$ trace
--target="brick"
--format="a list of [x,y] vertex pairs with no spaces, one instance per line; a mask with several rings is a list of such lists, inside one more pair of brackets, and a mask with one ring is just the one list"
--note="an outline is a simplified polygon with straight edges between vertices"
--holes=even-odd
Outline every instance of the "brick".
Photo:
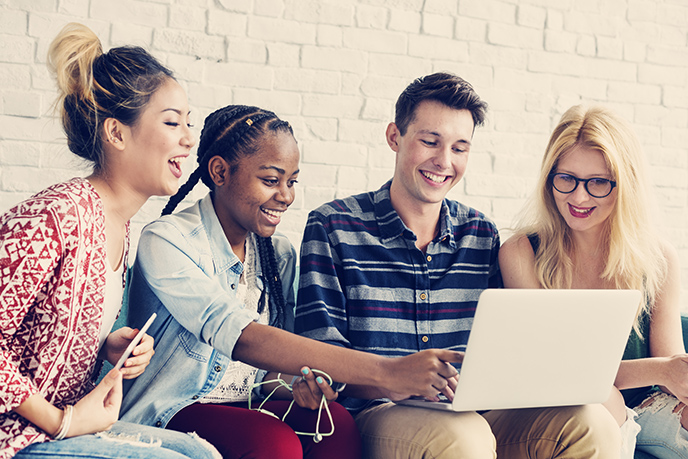
[[564,23],[564,15],[562,11],[551,8],[548,8],[547,11],[545,29],[552,30],[563,31]]
[[662,203],[662,207],[666,207],[685,208],[688,201],[688,194],[685,189],[665,187],[657,187],[654,191],[657,200]]
[[19,91],[1,91],[4,109],[3,114],[8,115],[36,118],[41,116],[43,111],[42,104],[42,98],[41,94],[35,92]]
[[[685,127],[679,128],[663,126],[661,130],[661,145],[665,147],[674,148],[684,148],[688,143],[688,131]],[[685,186],[688,182],[685,178],[680,184]],[[688,171],[683,171],[684,173],[688,173]]]
[[638,65],[638,80],[640,83],[669,85],[678,86],[684,86],[688,85],[688,72],[676,72],[673,67],[663,65],[647,64],[641,64]]
[[363,28],[384,29],[388,22],[390,11],[385,8],[375,6],[363,5],[357,5],[355,9],[355,25],[359,28]]
[[316,117],[308,117],[303,120],[306,131],[304,134],[304,138],[333,141],[337,140],[338,130],[338,123],[336,118]]
[[507,24],[495,23],[488,23],[487,32],[487,43],[510,47],[515,47],[521,49],[532,49],[539,50],[543,48],[543,32],[539,30],[517,26]]
[[299,188],[308,187],[328,187],[336,183],[337,172],[337,168],[331,165],[310,163],[308,166],[302,169],[299,175]]
[[628,102],[636,104],[659,104],[661,100],[661,89],[658,85],[618,82],[610,81],[608,84],[608,100],[614,102]]
[[458,10],[459,16],[469,17],[487,20],[491,23],[499,23],[514,24],[516,19],[516,6],[505,2],[492,0],[480,0],[482,1],[464,2],[460,2]]
[[663,187],[670,187],[683,188],[685,191],[686,184],[688,184],[688,170],[682,170],[671,168],[654,166],[650,168],[651,176],[653,177],[652,182],[659,184]]
[[61,130],[61,125],[55,119],[41,118],[29,118],[13,116],[0,115],[0,139],[15,140],[29,140],[34,141],[43,140],[61,139],[64,137]]
[[338,189],[349,189],[352,191],[346,196],[359,192],[358,190],[364,190],[367,188],[368,180],[368,171],[367,167],[340,166],[337,171],[336,185]]
[[636,81],[637,67],[635,64],[615,61],[610,61],[601,59],[589,58],[584,60],[585,64],[586,76],[614,81],[626,81],[631,82]]
[[529,181],[523,178],[514,176],[510,174],[499,176],[495,174],[479,174],[475,173],[467,174],[464,178],[466,194],[499,198],[505,196],[517,198],[519,197],[523,198],[528,197],[532,190]]
[[368,146],[377,146],[385,142],[385,131],[390,118],[385,121],[370,121],[346,119],[340,119],[339,124],[339,133],[338,140],[345,142],[359,143]]
[[562,76],[552,79],[552,90],[554,94],[572,94],[577,95],[586,99],[595,100],[605,100],[607,93],[607,82],[602,80],[587,78]]
[[591,14],[574,11],[569,11],[564,16],[564,30],[576,33],[598,36],[605,36],[612,37],[617,36],[621,27],[621,17],[609,17],[598,14]]
[[305,191],[304,201],[304,205],[306,209],[314,209],[327,202],[331,201],[335,199],[335,195],[334,190],[330,187],[310,187]]
[[221,63],[208,67],[206,71],[206,81],[211,84],[225,85],[234,86],[238,88],[243,87],[265,89],[271,89],[273,84],[275,70],[269,67],[261,65],[232,62],[228,64]]
[[324,117],[331,116],[337,118],[345,117],[356,118],[359,116],[363,103],[363,98],[354,96],[339,96],[316,94],[303,94],[303,108],[302,114],[306,116],[319,116]]
[[353,24],[354,10],[354,6],[344,2],[316,0],[285,0],[285,19],[292,20],[299,22],[328,24],[349,26]]
[[636,42],[625,42],[624,45],[623,60],[633,62],[639,63],[645,61],[646,55],[646,46],[644,43]]
[[258,64],[267,64],[267,48],[264,42],[256,40],[237,38],[233,38],[229,40],[227,48],[227,54],[230,61],[248,62]]
[[627,19],[632,23],[636,21],[644,22],[647,21],[655,22],[657,15],[657,2],[653,1],[648,1],[632,0],[628,2],[627,11]]
[[662,4],[661,3],[657,5],[657,22],[661,24],[679,27],[683,28],[685,31],[686,24],[688,24],[688,7],[684,2],[680,5]]
[[346,72],[341,72],[341,94],[349,96],[360,96],[361,92],[361,87],[364,76],[361,74],[350,73]]
[[359,29],[347,28],[343,30],[342,39],[343,45],[347,48],[371,52],[401,54],[405,52],[407,48],[407,38],[406,34],[395,32],[385,31],[381,31],[373,29]]
[[224,39],[220,37],[209,36],[203,33],[163,28],[159,28],[154,31],[154,37],[153,41],[154,49],[166,52],[174,52],[182,54],[187,54],[202,57],[218,59],[225,59],[225,46]]
[[0,164],[3,166],[27,166],[38,167],[40,164],[40,142],[20,141],[0,140]]
[[300,49],[299,45],[278,43],[267,43],[268,65],[272,67],[294,67],[300,65]]
[[301,113],[303,103],[301,95],[295,92],[279,91],[270,91],[242,88],[236,88],[234,91],[234,103],[239,104],[254,105],[274,111],[279,116],[288,118],[297,115]]
[[248,27],[248,19],[245,15],[222,11],[214,10],[208,17],[208,33],[211,35],[216,35],[236,37],[242,37],[246,36]]
[[341,84],[341,74],[338,72],[314,70],[298,68],[285,68],[275,72],[275,80],[274,85],[275,89],[289,91],[298,91],[304,93],[313,93],[338,94]]
[[253,13],[257,15],[277,18],[282,16],[284,12],[285,6],[283,0],[255,0],[254,3]]
[[481,96],[484,89],[493,85],[493,70],[491,66],[478,65],[474,65],[461,62],[451,61],[436,61],[433,66],[432,72],[439,72],[446,71],[458,75],[473,85],[474,88]]
[[169,27],[195,31],[205,31],[207,22],[206,18],[209,13],[205,8],[192,7],[181,5],[175,5],[174,8],[170,8]]
[[584,35],[579,35],[576,45],[576,53],[582,56],[593,57],[597,55],[597,46],[596,37],[592,36]]
[[[206,107],[211,110],[231,104],[233,101],[233,92],[231,87],[217,85],[213,85],[199,82],[200,83],[190,83],[188,89],[188,95],[190,103],[199,107]],[[202,127],[204,116],[192,109],[191,117],[192,123],[198,127]]]
[[518,5],[516,12],[516,24],[537,29],[544,29],[547,16],[547,9],[540,7],[536,7],[529,5]]
[[422,32],[431,35],[452,38],[455,28],[454,23],[454,18],[450,16],[439,15],[439,14],[424,13],[422,17]]
[[517,92],[510,89],[503,88],[496,86],[498,87],[492,87],[483,91],[479,92],[479,96],[488,102],[489,106],[488,113],[493,114],[499,111],[516,111],[523,110],[525,103],[525,94],[522,92]]
[[651,63],[673,66],[685,67],[687,61],[688,63],[688,48],[671,48],[667,47],[650,45],[647,51],[647,61]]
[[34,42],[30,38],[18,36],[0,34],[0,62],[28,64],[33,63],[34,49]]
[[365,4],[369,4],[379,6],[383,6],[391,8],[395,8],[403,10],[414,10],[419,11],[425,3],[425,0],[360,0],[360,3]]
[[548,115],[539,113],[530,113],[521,111],[519,112],[503,112],[493,113],[494,123],[494,127],[495,131],[534,133],[549,133],[549,120]]
[[14,10],[3,9],[0,18],[0,29],[3,34],[12,35],[23,35],[26,33],[28,25],[28,16],[27,12]]
[[527,5],[518,5],[516,12],[516,24],[526,27],[530,27],[534,29],[539,29],[541,30],[545,28],[545,22],[547,18],[547,10],[543,8]]
[[251,16],[248,21],[248,36],[252,38],[260,39],[285,43],[314,44],[316,35],[316,26],[312,24],[305,24],[297,21]]
[[337,48],[323,48],[312,46],[304,46],[302,49],[301,60],[303,68],[309,68],[340,71],[346,71],[356,73],[365,73],[368,66],[368,55],[362,51],[356,50]]
[[46,12],[51,13],[57,10],[58,2],[57,0],[7,0],[2,3],[8,6],[12,9],[30,12]]
[[249,13],[251,10],[252,2],[247,1],[243,0],[217,0],[218,5],[227,11],[242,13]]
[[311,140],[309,141],[304,141],[301,147],[303,162],[308,163],[351,166],[359,166],[366,163],[366,150],[363,146],[351,143],[339,142],[327,142]]
[[0,63],[0,88],[9,89],[28,89],[31,85],[31,79],[30,66],[23,64]]
[[454,0],[425,0],[423,7],[423,12],[428,13],[432,13],[441,15],[450,16],[456,15],[457,11],[457,2]]
[[390,76],[382,76],[375,74],[367,74],[364,78],[361,84],[360,89],[364,96],[386,99],[394,101],[409,83],[408,79]]
[[649,164],[680,169],[688,169],[688,150],[680,148],[667,148],[659,146],[644,146],[643,148]]
[[623,41],[616,38],[602,37],[597,37],[597,56],[608,59],[621,60],[623,59],[624,45]]
[[407,56],[400,56],[384,54],[371,56],[368,73],[384,76],[390,76],[405,77],[411,79],[430,73],[432,67],[430,62],[426,59]]
[[576,50],[579,38],[577,34],[556,30],[557,31],[549,30],[545,30],[544,35],[544,48],[546,51],[557,52],[572,54],[576,53]]
[[513,69],[494,68],[494,82],[496,87],[519,92],[531,92],[540,93],[548,91],[552,84],[553,79],[551,75],[543,74],[535,74],[521,70]]
[[582,57],[548,52],[529,52],[527,62],[527,70],[534,72],[542,72],[556,75],[579,76],[585,76],[585,62]]
[[421,14],[415,11],[392,9],[390,11],[390,15],[388,27],[389,30],[411,33],[418,33],[421,26]]
[[423,35],[409,37],[408,55],[415,56],[427,59],[438,59],[462,62],[469,62],[468,44],[455,40]]
[[469,56],[471,64],[486,65],[493,65],[498,62],[501,66],[510,68],[523,69],[527,68],[529,60],[529,53],[523,49],[501,47],[485,43],[473,42],[469,44]]
[[464,41],[470,42],[474,41],[482,43],[486,40],[487,34],[487,21],[482,20],[458,16],[454,18],[455,27],[454,32],[454,38]]
[[663,87],[663,96],[662,101],[665,106],[683,108],[688,107],[688,90],[685,86],[679,87],[667,85]]
[[146,49],[150,49],[152,44],[153,36],[153,28],[145,26],[131,25],[133,24],[113,23],[111,29],[111,43],[113,47],[129,45],[140,46]]
[[175,77],[179,80],[183,80],[189,82],[193,82],[200,83],[203,79],[205,65],[207,61],[197,56],[181,55],[175,54],[168,57],[166,64],[174,73]]
[[103,20],[109,23],[116,17],[118,22],[143,25],[157,28],[167,26],[168,10],[168,6],[148,2],[129,0],[118,0],[117,2],[101,1],[91,2],[89,17],[93,19]]
[[334,26],[330,25],[317,25],[317,46],[340,47],[343,42],[343,35],[341,27]]

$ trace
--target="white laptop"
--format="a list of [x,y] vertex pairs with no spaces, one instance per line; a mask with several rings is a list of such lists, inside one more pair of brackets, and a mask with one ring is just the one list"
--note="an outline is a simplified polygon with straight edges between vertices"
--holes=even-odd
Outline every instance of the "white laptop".
[[641,292],[634,290],[558,290],[536,289],[487,289],[480,296],[453,402],[431,402],[420,399],[403,400],[400,404],[456,411],[465,411],[574,405],[604,402],[608,399],[641,298]]

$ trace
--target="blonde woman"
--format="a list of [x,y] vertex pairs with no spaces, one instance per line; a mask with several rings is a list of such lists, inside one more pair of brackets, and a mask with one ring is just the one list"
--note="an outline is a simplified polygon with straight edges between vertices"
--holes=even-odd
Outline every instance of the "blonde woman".
[[625,445],[627,457],[633,457],[634,412],[626,407],[635,409],[642,430],[637,438],[637,449],[661,458],[688,458],[688,411],[684,411],[684,402],[688,401],[688,360],[682,340],[679,305],[679,266],[677,252],[656,234],[647,176],[648,169],[637,137],[622,119],[605,108],[574,106],[564,114],[552,134],[543,159],[535,197],[530,203],[514,235],[502,245],[499,256],[505,287],[515,288],[638,289],[644,293],[615,383],[616,389],[606,405],[630,441]]

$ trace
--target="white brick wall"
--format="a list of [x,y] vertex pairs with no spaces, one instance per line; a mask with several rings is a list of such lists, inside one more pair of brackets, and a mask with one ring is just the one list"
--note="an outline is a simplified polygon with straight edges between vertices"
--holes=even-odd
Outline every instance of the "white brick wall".
[[[688,311],[688,3],[684,0],[118,0],[0,0],[0,211],[52,183],[87,171],[67,149],[59,126],[49,112],[56,93],[45,67],[45,53],[52,38],[69,21],[82,21],[98,34],[105,48],[125,44],[142,45],[172,68],[188,92],[198,134],[205,116],[218,107],[232,103],[255,104],[275,111],[294,125],[303,157],[297,199],[280,228],[298,245],[308,211],[326,200],[378,187],[391,176],[394,157],[384,142],[384,128],[391,119],[396,96],[413,78],[433,71],[450,70],[469,80],[490,105],[487,125],[476,132],[468,174],[450,195],[491,215],[507,238],[509,225],[532,190],[539,162],[551,128],[570,104],[600,101],[620,112],[634,124],[646,150],[666,233],[679,252],[682,264],[683,308]],[[157,216],[166,199],[154,197],[135,218],[134,237],[144,224]],[[199,185],[192,198],[206,193]]]

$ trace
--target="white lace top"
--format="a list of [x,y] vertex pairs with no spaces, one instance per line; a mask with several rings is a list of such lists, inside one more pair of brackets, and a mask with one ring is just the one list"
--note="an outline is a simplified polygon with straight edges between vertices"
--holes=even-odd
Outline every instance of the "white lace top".
[[[217,387],[204,397],[199,400],[200,403],[221,403],[245,401],[250,397],[250,387],[254,382],[258,369],[242,362],[232,360],[229,364],[223,377]],[[245,308],[257,311],[261,293],[256,283],[256,264],[257,248],[255,244],[255,236],[247,237],[245,248],[245,259],[237,290],[237,298],[243,301]],[[264,309],[257,322],[265,325],[269,323],[268,295],[266,293]]]

